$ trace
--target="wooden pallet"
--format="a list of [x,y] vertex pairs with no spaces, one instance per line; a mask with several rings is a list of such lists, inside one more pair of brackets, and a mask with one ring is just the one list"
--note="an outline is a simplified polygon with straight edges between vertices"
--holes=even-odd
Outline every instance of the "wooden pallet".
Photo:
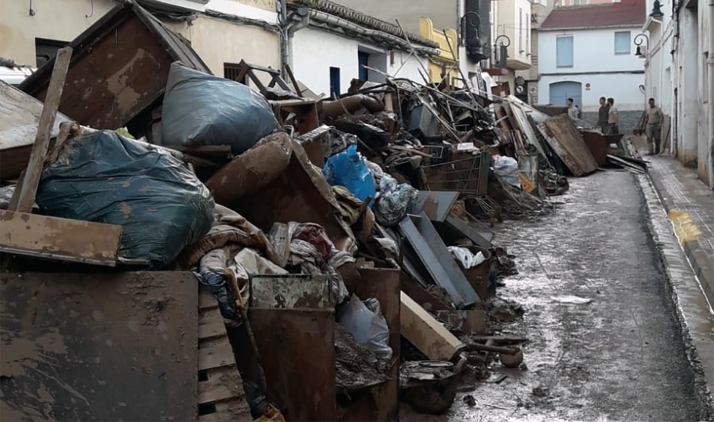
[[219,310],[216,299],[210,294],[204,291],[199,292],[199,319],[198,334],[199,340],[198,363],[198,396],[199,422],[235,422],[252,421],[241,377],[236,365],[233,351],[228,339],[224,322]]

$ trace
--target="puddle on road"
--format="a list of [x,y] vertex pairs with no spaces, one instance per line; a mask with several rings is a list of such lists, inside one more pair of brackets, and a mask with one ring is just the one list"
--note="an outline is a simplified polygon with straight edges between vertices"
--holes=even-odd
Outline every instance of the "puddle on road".
[[[419,422],[496,421],[522,421],[697,420],[697,404],[688,388],[688,366],[681,345],[668,346],[673,342],[674,325],[661,302],[660,278],[648,240],[642,232],[640,197],[631,174],[608,172],[581,179],[571,179],[570,192],[557,199],[561,204],[550,216],[533,221],[508,221],[497,230],[496,242],[515,255],[519,274],[505,279],[506,286],[499,289],[499,298],[521,304],[526,314],[514,323],[504,325],[498,334],[512,334],[530,338],[523,348],[528,371],[506,369],[497,363],[492,364],[492,380],[504,373],[508,377],[498,384],[482,382],[472,386],[463,386],[448,414],[438,416],[418,414],[402,404],[402,420]],[[566,295],[592,299],[590,304],[555,303],[551,297]]]

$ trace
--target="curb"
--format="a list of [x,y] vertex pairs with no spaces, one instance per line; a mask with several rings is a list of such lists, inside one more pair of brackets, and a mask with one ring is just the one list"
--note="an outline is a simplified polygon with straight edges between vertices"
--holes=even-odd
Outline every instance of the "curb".
[[714,335],[708,327],[714,319],[710,313],[709,304],[696,280],[692,280],[694,273],[693,268],[674,233],[671,222],[662,211],[662,205],[666,203],[661,192],[661,182],[650,175],[651,174],[636,176],[638,186],[645,204],[645,211],[648,216],[648,227],[657,246],[661,268],[666,280],[665,285],[671,296],[674,307],[673,312],[680,327],[686,355],[694,372],[694,381],[699,399],[703,409],[699,420],[714,420],[714,358],[711,353],[714,342]]
[[[699,278],[701,287],[710,305],[714,307],[714,263],[709,262],[699,241],[689,241],[684,244],[683,248],[685,255],[689,261],[696,276]],[[676,208],[661,180],[661,178],[656,170],[648,169],[647,175],[667,213],[676,209]]]

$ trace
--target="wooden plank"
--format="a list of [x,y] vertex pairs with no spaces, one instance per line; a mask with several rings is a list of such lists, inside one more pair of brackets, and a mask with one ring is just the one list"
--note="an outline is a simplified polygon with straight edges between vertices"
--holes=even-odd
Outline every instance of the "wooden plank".
[[419,305],[403,292],[401,292],[401,335],[403,336],[430,359],[448,361],[455,357],[458,352],[463,349],[464,346],[462,342],[452,334],[439,322]]
[[295,91],[298,96],[302,98],[303,96],[298,83],[289,65],[285,63],[285,70],[288,76],[294,87]]
[[451,310],[452,308],[441,300],[430,293],[415,280],[409,276],[410,275],[402,271],[401,276],[401,288],[406,294],[412,298],[424,308],[429,311],[444,310]]
[[242,387],[242,381],[236,368],[233,366],[231,367],[212,369],[208,371],[208,379],[204,381],[199,381],[198,392],[198,401],[199,405],[210,403],[215,403],[228,400],[244,398],[245,394]]
[[53,71],[50,81],[47,94],[39,121],[38,127],[23,185],[15,211],[30,212],[34,202],[50,140],[52,129],[55,121],[67,74],[72,53],[72,48],[66,47],[59,50],[56,57]]
[[0,210],[0,251],[10,253],[75,262],[109,266],[115,266],[121,238],[121,226],[66,219]]
[[231,147],[227,145],[190,146],[180,145],[171,145],[170,148],[180,152],[211,160],[228,160],[232,158]]
[[[198,422],[253,422],[248,404],[243,398],[239,400],[231,400],[217,403],[214,405],[216,412],[212,413],[199,415]],[[264,419],[259,419],[255,421],[266,420]]]
[[232,347],[229,341],[226,328],[215,298],[210,293],[199,289],[199,313],[198,329],[199,337],[198,360],[199,382],[197,399],[199,406],[198,422],[234,422],[251,421],[249,406],[247,402],[241,375],[237,367]]
[[199,339],[209,339],[224,336],[226,335],[226,331],[222,316],[220,314],[220,310],[216,308],[205,311],[201,310],[199,317],[199,324],[198,329]]
[[[13,86],[0,81],[0,180],[19,179],[23,170],[27,167],[31,154],[43,105],[40,101]],[[51,137],[56,136],[59,132],[60,123],[72,121],[66,116],[58,112],[51,133]],[[52,149],[51,141],[49,148]]]
[[213,340],[201,340],[201,346],[198,352],[198,369],[201,371],[217,368],[235,366],[235,358],[230,344],[227,337],[224,337]]
[[199,294],[199,309],[202,311],[207,311],[211,309],[215,309],[218,308],[218,303],[216,298],[210,293],[205,290],[200,289]]
[[[12,85],[0,81],[0,151],[4,151],[27,147],[32,147],[43,108],[43,103],[35,98]],[[52,127],[51,136],[56,136],[59,131],[60,123],[73,121],[70,118],[58,112],[54,123]],[[2,173],[5,174],[6,169],[2,168]],[[8,164],[4,161],[3,167]]]
[[543,125],[547,135],[546,140],[572,172],[574,176],[583,176],[592,173],[598,169],[598,164],[582,138],[582,136],[573,122],[566,114],[548,118]]

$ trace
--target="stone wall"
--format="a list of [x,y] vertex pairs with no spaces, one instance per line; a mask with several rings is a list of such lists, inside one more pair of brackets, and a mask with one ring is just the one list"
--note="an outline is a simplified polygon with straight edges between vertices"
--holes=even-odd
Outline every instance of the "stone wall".
[[[621,132],[630,132],[635,129],[642,115],[642,111],[620,111],[620,126],[619,128]],[[597,112],[582,112],[582,120],[583,120],[593,125],[593,126],[597,124],[598,114]]]

